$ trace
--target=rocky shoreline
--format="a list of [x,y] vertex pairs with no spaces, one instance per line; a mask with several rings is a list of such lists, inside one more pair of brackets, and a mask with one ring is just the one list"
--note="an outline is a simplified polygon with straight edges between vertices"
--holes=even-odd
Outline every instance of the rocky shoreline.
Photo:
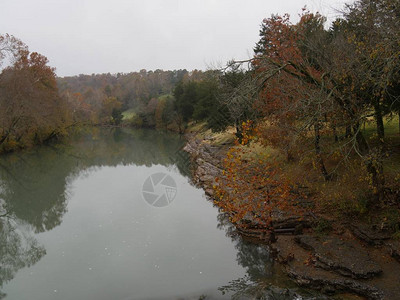
[[[366,299],[378,300],[383,299],[393,300],[400,299],[400,242],[391,239],[390,235],[385,232],[369,227],[363,224],[352,224],[336,222],[329,234],[317,234],[313,228],[321,218],[311,213],[300,219],[295,216],[282,216],[277,214],[274,224],[275,232],[271,235],[256,226],[251,226],[245,230],[237,226],[237,230],[242,236],[250,238],[257,243],[262,243],[273,251],[276,261],[280,263],[288,276],[301,286],[318,290],[328,295],[340,293],[352,293]],[[229,147],[228,145],[214,146],[207,140],[198,139],[195,134],[186,134],[187,142],[184,150],[190,154],[193,165],[193,179],[195,184],[203,188],[207,196],[212,200],[214,195],[213,187],[215,178],[222,175],[222,161]],[[245,220],[251,223],[253,220]]]

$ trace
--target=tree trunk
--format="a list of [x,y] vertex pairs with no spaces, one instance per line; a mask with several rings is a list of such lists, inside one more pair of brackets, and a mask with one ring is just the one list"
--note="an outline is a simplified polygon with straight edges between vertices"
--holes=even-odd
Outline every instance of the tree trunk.
[[336,124],[333,124],[332,127],[333,132],[334,136],[334,140],[336,144],[339,140],[339,136],[338,138],[336,127]]
[[4,142],[7,138],[9,136],[9,132],[7,132],[7,133],[3,135],[0,139],[0,145],[4,143]]
[[376,101],[374,104],[374,112],[377,129],[377,132],[380,143],[383,144],[384,142],[384,125],[383,120],[381,107],[379,101]]
[[373,190],[373,194],[375,195],[377,201],[381,202],[384,198],[384,186],[385,182],[383,172],[383,165],[379,158],[373,158],[373,157],[368,159],[367,164],[367,170],[371,177]]
[[369,146],[363,134],[362,133],[360,126],[361,125],[357,122],[354,126],[353,128],[355,135],[356,142],[358,150],[363,156],[368,154],[370,149],[369,150]]
[[240,123],[241,122],[236,122],[235,126],[236,128],[236,134],[235,134],[238,139],[239,143],[242,143],[243,134],[242,133],[242,129]]
[[372,156],[367,164],[367,168],[370,174],[374,191],[373,191],[377,201],[382,201],[384,197],[384,185],[383,164],[380,157],[381,153],[384,148],[384,135],[385,137],[383,118],[380,104],[378,99],[374,104],[374,112],[377,129],[377,133],[379,141],[381,146],[379,151],[375,157]]
[[5,134],[0,138],[0,145],[4,143],[5,141],[9,136],[13,130],[14,128],[14,126],[16,126],[21,118],[21,116],[18,116],[20,117],[14,118],[12,123]]
[[376,157],[372,157],[371,160],[367,166],[371,171],[369,176],[372,176],[372,182],[374,190],[374,193],[378,201],[382,201],[384,197],[384,185],[383,164],[381,160],[381,151],[384,151],[384,138],[385,136],[383,118],[380,104],[378,99],[374,104],[376,127],[377,125],[377,133],[379,141],[381,146],[377,153]]
[[351,136],[351,126],[346,126],[345,137],[346,138],[350,138]]
[[286,158],[287,162],[290,162],[294,161],[294,157],[291,152],[290,149],[286,149],[285,152],[286,150]]
[[329,181],[331,178],[331,177],[328,173],[324,164],[324,162],[321,154],[320,139],[320,130],[319,132],[320,127],[320,123],[318,122],[317,121],[314,125],[315,140],[314,141],[315,148],[317,160],[317,162],[320,168],[320,170],[325,180],[325,181]]
[[382,201],[384,197],[384,184],[385,182],[383,172],[383,165],[378,152],[376,155],[372,155],[368,144],[360,129],[360,125],[358,122],[353,129],[357,136],[355,136],[358,149],[361,155],[366,158],[365,164],[366,164],[367,171],[371,177],[373,193],[378,201]]

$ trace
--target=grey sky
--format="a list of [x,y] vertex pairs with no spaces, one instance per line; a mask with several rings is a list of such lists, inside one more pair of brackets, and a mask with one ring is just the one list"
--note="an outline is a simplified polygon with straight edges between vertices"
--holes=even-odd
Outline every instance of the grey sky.
[[58,76],[111,72],[112,73],[137,71],[144,68],[149,70],[160,69],[206,69],[208,65],[222,64],[233,58],[238,59],[248,58],[258,37],[258,33],[262,19],[274,13],[288,13],[295,18],[305,4],[312,11],[319,11],[331,18],[336,14],[335,8],[340,9],[346,1],[341,0],[197,0],[35,0],[0,0],[0,34],[9,33],[19,38],[28,45],[31,51],[36,51],[48,57],[51,66],[56,67]]

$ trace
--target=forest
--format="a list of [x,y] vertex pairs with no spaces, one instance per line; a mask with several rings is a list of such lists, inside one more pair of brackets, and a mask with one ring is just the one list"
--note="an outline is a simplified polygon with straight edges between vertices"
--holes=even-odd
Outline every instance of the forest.
[[225,158],[225,175],[215,187],[218,196],[215,202],[225,210],[235,212],[233,221],[241,221],[249,212],[268,227],[274,208],[302,210],[303,205],[298,203],[299,199],[318,198],[317,208],[352,215],[364,216],[379,207],[381,225],[390,228],[395,234],[400,235],[400,213],[392,207],[399,207],[400,173],[400,97],[400,3],[395,0],[383,0],[375,1],[359,0],[345,7],[341,16],[328,25],[324,16],[304,9],[295,24],[288,15],[273,15],[263,20],[252,58],[244,61],[231,61],[223,68],[205,71],[197,70],[152,71],[144,70],[128,73],[82,75],[58,78],[45,56],[35,52],[29,52],[27,45],[15,37],[7,34],[0,36],[0,63],[4,64],[0,77],[0,152],[7,152],[30,147],[64,137],[76,126],[107,126],[145,127],[182,133],[201,124],[213,132],[234,131],[237,139]]

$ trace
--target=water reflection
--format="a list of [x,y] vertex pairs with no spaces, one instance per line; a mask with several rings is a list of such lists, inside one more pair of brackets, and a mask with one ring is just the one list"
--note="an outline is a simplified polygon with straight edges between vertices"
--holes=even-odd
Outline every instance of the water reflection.
[[[84,183],[79,179],[96,175],[94,171],[103,167],[114,167],[123,165],[147,166],[159,165],[174,169],[184,176],[188,174],[188,157],[179,151],[185,142],[177,135],[147,130],[107,129],[96,128],[76,133],[63,145],[49,145],[33,149],[27,152],[10,154],[0,158],[0,300],[6,296],[1,291],[2,286],[13,279],[19,270],[34,265],[40,260],[46,261],[44,269],[53,270],[45,275],[44,281],[50,277],[60,276],[54,286],[37,283],[35,293],[46,296],[38,299],[54,299],[53,295],[46,294],[48,289],[52,293],[59,283],[76,290],[78,300],[86,291],[86,285],[97,291],[101,286],[116,285],[98,295],[99,299],[116,298],[118,292],[128,300],[132,296],[130,286],[136,284],[146,292],[163,286],[146,286],[145,279],[162,281],[167,276],[170,280],[170,293],[179,293],[184,291],[187,285],[202,290],[202,283],[207,289],[204,294],[211,295],[210,286],[217,292],[215,287],[226,282],[234,276],[240,277],[220,287],[220,291],[237,299],[313,299],[309,298],[298,298],[299,293],[290,283],[273,261],[267,247],[254,245],[240,238],[224,214],[218,214],[218,228],[223,231],[215,230],[215,210],[201,199],[201,192],[181,186],[182,195],[188,200],[174,210],[160,214],[153,211],[140,210],[140,203],[134,203],[135,212],[125,214],[127,203],[132,204],[130,190],[113,202],[109,201],[115,190],[105,196],[102,202],[89,197],[98,191],[81,189],[81,202],[71,196],[78,181],[84,187],[90,180]],[[131,178],[125,177],[141,172],[145,168],[129,168],[106,168],[106,179],[123,188]],[[19,282],[12,290],[16,294],[21,290],[27,277],[14,279],[12,283]],[[52,236],[48,238],[47,250],[35,239],[46,233]],[[71,299],[71,295],[63,295],[58,291],[58,299]],[[73,282],[67,274],[72,274],[80,282]],[[229,240],[223,240],[223,232],[231,239],[234,249]],[[60,243],[59,236],[66,240],[69,234],[69,240],[64,244]],[[77,225],[71,229],[65,228],[66,224]],[[30,290],[26,289],[20,295],[28,295]],[[10,293],[14,299],[24,298]],[[97,278],[90,277],[91,273],[96,273]],[[111,257],[114,252],[122,256]],[[78,268],[85,263],[85,270]],[[87,218],[93,211],[97,212]],[[36,264],[36,268],[44,264]],[[129,169],[131,173],[123,171]],[[140,174],[136,178],[141,179]]]
[[[0,197],[4,202],[4,209],[17,218],[32,225],[37,233],[50,230],[61,224],[62,218],[66,211],[68,196],[69,184],[78,176],[82,175],[85,171],[104,166],[131,165],[146,166],[157,165],[172,166],[172,160],[175,153],[182,146],[183,142],[178,136],[154,131],[138,130],[133,131],[117,129],[107,130],[95,129],[75,135],[69,145],[62,145],[41,147],[27,153],[20,153],[8,155],[0,160],[0,170],[1,186]],[[186,163],[182,161],[175,166],[182,173],[186,173]]]
[[219,288],[222,294],[230,294],[232,299],[254,299],[277,300],[296,300],[329,299],[321,295],[315,296],[315,293],[309,291],[301,290],[293,284],[283,272],[280,265],[275,264],[272,256],[267,245],[258,245],[244,239],[237,233],[234,226],[230,223],[225,213],[218,214],[218,228],[225,231],[227,236],[231,239],[237,251],[237,263],[246,269],[246,276],[233,280],[226,285]]
[[[183,140],[176,135],[144,130],[104,129],[91,129],[82,131],[73,135],[69,143],[39,147],[27,152],[15,153],[1,157],[0,162],[0,288],[14,277],[18,270],[32,265],[39,261],[46,253],[45,249],[35,240],[34,234],[51,230],[62,223],[62,219],[67,210],[70,183],[78,176],[87,175],[94,169],[104,166],[128,165],[132,164],[149,166],[154,165],[175,166],[183,174],[187,173],[187,165],[184,156],[180,161],[175,159],[175,153],[183,146]],[[0,300],[6,296],[0,291]]]
[[[0,216],[0,288],[6,282],[14,278],[17,271],[22,268],[31,266],[40,260],[42,256],[44,256],[46,252],[44,248],[36,242],[33,236],[23,230],[15,220],[8,216]],[[6,295],[0,291],[0,299],[3,299]]]

